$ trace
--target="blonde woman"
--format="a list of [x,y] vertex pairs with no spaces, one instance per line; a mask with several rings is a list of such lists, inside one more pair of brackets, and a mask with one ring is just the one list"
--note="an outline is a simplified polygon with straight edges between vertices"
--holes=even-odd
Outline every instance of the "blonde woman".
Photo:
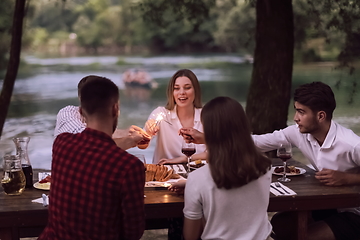
[[[191,70],[185,69],[181,69],[174,74],[168,84],[167,91],[167,103],[165,107],[159,107],[152,111],[145,125],[145,130],[152,136],[156,135],[156,145],[152,163],[165,164],[170,164],[187,162],[187,158],[181,151],[183,139],[179,134],[179,130],[182,128],[193,128],[202,132],[203,130],[202,124],[200,120],[200,116],[202,108],[201,97],[201,91],[199,82],[196,76]],[[203,159],[206,157],[204,144],[196,145],[196,152],[192,157],[193,160],[198,159]],[[138,147],[143,149],[147,147],[149,143],[145,143]],[[159,120],[160,118],[164,119],[156,124],[156,120]]]

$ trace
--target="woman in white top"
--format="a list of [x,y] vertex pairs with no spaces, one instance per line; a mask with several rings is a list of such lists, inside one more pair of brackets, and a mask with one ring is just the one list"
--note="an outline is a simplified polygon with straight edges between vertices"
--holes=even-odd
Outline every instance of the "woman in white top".
[[269,191],[271,180],[271,161],[260,153],[255,146],[251,137],[246,115],[241,105],[235,100],[228,97],[217,97],[206,104],[202,110],[201,117],[204,129],[204,138],[208,151],[208,164],[201,168],[189,174],[185,189],[184,226],[183,232],[185,240],[210,239],[226,239],[263,240],[268,238],[271,232],[271,225],[268,220],[267,209],[269,201]]
[[[200,115],[202,107],[201,98],[201,91],[199,82],[196,76],[191,70],[185,69],[181,69],[174,74],[168,84],[167,91],[167,103],[165,107],[158,107],[151,113],[145,125],[145,130],[152,136],[156,134],[156,145],[152,163],[167,164],[187,162],[187,158],[181,151],[183,139],[179,134],[179,129],[191,127],[200,131],[203,132],[202,124],[200,120]],[[204,144],[200,144],[196,146],[196,152],[192,157],[192,159],[204,159],[206,156],[205,151],[206,149]],[[145,143],[138,147],[143,149],[147,147],[149,143]],[[162,121],[158,121],[158,125],[155,121],[160,119],[164,119]]]

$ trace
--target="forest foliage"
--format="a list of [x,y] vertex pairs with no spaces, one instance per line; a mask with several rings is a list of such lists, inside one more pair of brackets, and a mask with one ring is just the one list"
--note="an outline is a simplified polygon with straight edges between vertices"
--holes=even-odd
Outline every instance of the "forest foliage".
[[[32,54],[52,54],[56,55],[77,54],[153,54],[176,53],[198,53],[221,52],[252,55],[255,47],[255,33],[256,19],[254,1],[236,0],[200,0],[196,1],[186,0],[70,0],[37,0],[28,2],[23,41],[23,50]],[[325,61],[339,59],[343,65],[347,65],[349,60],[357,59],[360,53],[360,10],[358,1],[338,0],[293,0],[295,48],[295,61],[307,62],[312,61]],[[13,0],[1,0],[0,5],[0,69],[4,69],[8,52],[13,4]]]

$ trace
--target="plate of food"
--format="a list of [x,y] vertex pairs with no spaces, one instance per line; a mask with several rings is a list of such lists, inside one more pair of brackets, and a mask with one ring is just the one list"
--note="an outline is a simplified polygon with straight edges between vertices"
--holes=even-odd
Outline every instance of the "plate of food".
[[[306,171],[305,169],[293,166],[287,166],[286,176],[296,176],[304,174]],[[274,175],[282,176],[284,171],[284,167],[282,166],[273,166],[272,169]]]
[[189,165],[191,169],[197,169],[207,164],[206,160],[194,160],[196,161],[191,161],[189,164]]
[[33,184],[34,188],[42,190],[50,190],[51,180],[51,175],[48,175],[48,176],[38,182],[37,182]]

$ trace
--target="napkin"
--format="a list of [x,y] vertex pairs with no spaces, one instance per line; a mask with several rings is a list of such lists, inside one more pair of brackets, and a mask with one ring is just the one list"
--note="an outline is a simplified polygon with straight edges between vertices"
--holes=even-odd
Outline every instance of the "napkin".
[[[276,183],[271,183],[270,186],[271,184],[270,188],[270,192],[277,196],[291,196],[296,195],[298,194],[291,189],[281,183],[280,184],[281,187],[278,187],[274,184]],[[278,189],[279,191],[275,190]]]
[[181,164],[176,164],[172,165],[163,165],[165,166],[169,169],[173,169],[175,172],[176,173],[178,174],[183,173],[187,173],[184,166]]
[[40,172],[39,171],[38,176],[39,181],[40,181],[50,175],[51,175],[51,172]]
[[45,207],[49,205],[49,200],[48,195],[44,194],[43,193],[41,198],[38,198],[31,201],[33,202],[43,204],[44,208]]

